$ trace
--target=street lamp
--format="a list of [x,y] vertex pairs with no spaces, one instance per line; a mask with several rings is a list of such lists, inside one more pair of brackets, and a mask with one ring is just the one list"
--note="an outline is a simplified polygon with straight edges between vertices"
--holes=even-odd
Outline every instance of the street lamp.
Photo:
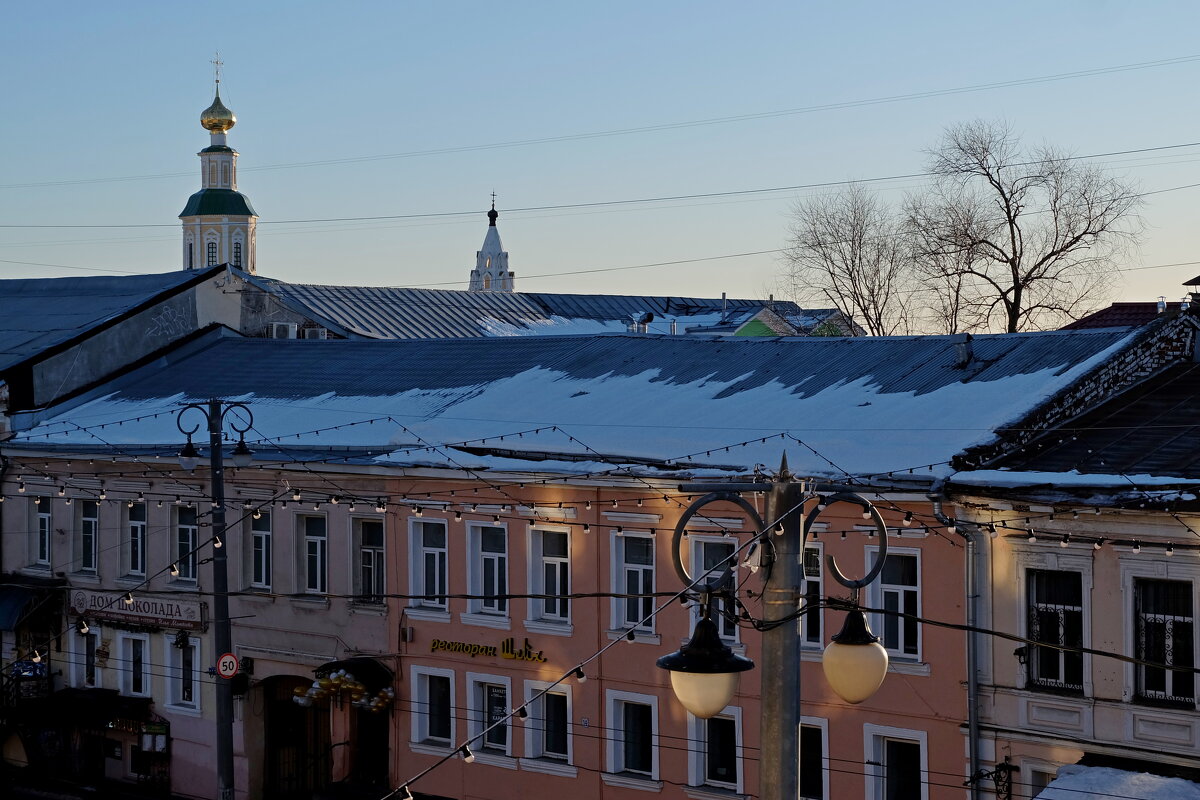
[[[210,480],[212,491],[212,524],[214,543],[213,557],[214,625],[216,657],[233,652],[228,600],[227,548],[221,546],[226,534],[222,433],[226,418],[239,439],[231,458],[236,466],[249,466],[254,455],[245,444],[244,435],[253,425],[253,417],[248,407],[240,402],[225,403],[217,399],[211,399],[205,404],[190,403],[180,410],[177,417],[177,427],[188,439],[178,457],[182,468],[191,472],[198,464],[200,455],[191,439],[200,428],[200,423],[185,429],[182,420],[189,411],[196,411],[203,415],[208,427]],[[216,725],[218,800],[234,800],[233,728],[233,703],[232,682],[226,678],[217,682]]]
[[[680,548],[689,520],[708,504],[722,502],[738,505],[755,525],[755,544],[771,568],[762,594],[765,628],[762,639],[762,740],[773,744],[762,752],[762,798],[793,798],[799,795],[799,742],[801,639],[795,625],[804,588],[803,560],[807,539],[818,517],[836,502],[850,503],[861,507],[863,518],[872,520],[880,542],[876,563],[862,579],[846,578],[831,555],[827,556],[827,566],[835,580],[853,592],[844,626],[823,653],[823,668],[831,688],[847,703],[860,703],[873,695],[885,678],[888,664],[887,653],[870,630],[858,605],[858,591],[873,582],[884,568],[888,546],[887,527],[877,509],[867,500],[844,487],[820,487],[833,492],[804,517],[801,509],[810,497],[803,482],[793,480],[785,456],[773,483],[767,505],[768,525],[737,491],[763,492],[763,483],[729,484],[698,499],[683,512],[672,537],[672,555],[676,573],[688,588],[696,584],[683,565]],[[727,565],[720,581],[707,583],[701,592],[702,614],[691,641],[679,651],[659,659],[657,665],[671,671],[672,686],[680,702],[696,716],[710,717],[720,712],[733,697],[739,673],[754,666],[748,659],[739,659],[722,643],[710,615],[711,597],[723,591],[731,594],[733,565]],[[695,491],[709,487],[683,486],[682,491]]]

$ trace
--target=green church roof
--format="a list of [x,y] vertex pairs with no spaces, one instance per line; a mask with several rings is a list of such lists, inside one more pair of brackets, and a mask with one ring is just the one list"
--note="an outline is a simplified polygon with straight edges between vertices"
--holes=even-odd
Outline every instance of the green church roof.
[[230,189],[209,188],[198,191],[189,198],[185,207],[179,216],[184,217],[204,215],[219,216],[257,216],[247,197],[241,193]]

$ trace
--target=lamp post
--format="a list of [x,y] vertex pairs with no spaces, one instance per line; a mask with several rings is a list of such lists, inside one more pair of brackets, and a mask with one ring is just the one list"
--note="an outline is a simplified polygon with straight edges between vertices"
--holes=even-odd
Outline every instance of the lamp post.
[[[764,610],[762,643],[760,796],[766,800],[793,800],[799,796],[801,639],[795,623],[803,596],[803,559],[805,543],[814,523],[827,506],[840,501],[862,507],[863,517],[871,519],[880,538],[879,555],[871,570],[861,579],[848,579],[840,570],[833,555],[827,556],[827,566],[836,582],[852,590],[852,604],[843,627],[823,653],[823,667],[832,689],[845,701],[856,704],[870,697],[882,683],[887,671],[887,653],[870,630],[857,604],[859,590],[878,578],[887,556],[887,529],[877,509],[866,499],[841,487],[805,516],[802,507],[813,495],[789,472],[785,457],[770,489],[767,508],[768,525],[737,491],[763,491],[763,484],[727,485],[698,499],[686,509],[677,524],[671,544],[675,571],[687,587],[696,583],[684,566],[679,551],[688,521],[707,504],[724,501],[738,505],[756,526],[756,543],[771,567],[762,596]],[[712,644],[721,642],[710,616],[712,595],[731,590],[734,565],[727,565],[721,579],[707,582],[698,594],[703,614],[691,641],[677,652],[659,659],[658,666],[671,671],[672,685],[680,702],[697,717],[712,717],[727,705],[736,690],[737,675],[754,665],[746,659],[731,661],[728,646],[723,652]],[[683,492],[700,487],[684,486]]]
[[[212,524],[214,540],[213,565],[214,614],[214,632],[216,657],[232,652],[232,641],[228,599],[227,548],[223,546],[226,535],[222,432],[228,414],[231,428],[238,434],[238,443],[231,456],[235,466],[249,466],[254,455],[245,445],[244,434],[252,427],[253,417],[248,407],[238,402],[227,403],[212,398],[205,404],[188,404],[177,414],[177,427],[188,439],[179,456],[180,467],[190,472],[198,466],[200,456],[191,439],[200,428],[200,423],[186,429],[183,424],[184,415],[193,410],[203,415],[207,423],[209,439],[209,462],[212,496]],[[234,800],[233,733],[233,697],[231,680],[219,679],[216,688],[217,698],[216,731],[218,795],[219,800]],[[245,424],[235,415],[229,414],[236,410],[245,415]]]

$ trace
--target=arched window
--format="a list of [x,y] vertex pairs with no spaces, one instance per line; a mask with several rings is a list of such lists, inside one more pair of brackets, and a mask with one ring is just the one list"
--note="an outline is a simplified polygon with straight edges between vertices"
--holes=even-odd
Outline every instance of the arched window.
[[491,286],[491,276],[485,274],[483,277],[483,290],[490,290]]
[[490,269],[491,262],[491,258],[489,255],[486,259],[485,265],[485,269]]
[[222,170],[222,186],[228,186],[230,177],[229,172],[229,163],[222,164],[221,172]]
[[215,186],[217,182],[217,167],[215,162],[210,164],[209,169],[209,186]]
[[218,263],[217,258],[217,244],[214,240],[207,243],[207,266],[214,266]]
[[233,242],[233,249],[232,262],[235,267],[242,267],[242,242]]
[[190,240],[187,244],[187,268],[192,270],[195,266],[194,261],[194,245]]

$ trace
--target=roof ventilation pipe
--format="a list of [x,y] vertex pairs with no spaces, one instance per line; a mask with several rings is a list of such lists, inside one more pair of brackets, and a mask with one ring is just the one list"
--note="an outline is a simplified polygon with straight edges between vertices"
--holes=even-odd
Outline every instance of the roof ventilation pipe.
[[630,315],[631,322],[627,328],[628,332],[635,333],[648,333],[648,324],[654,320],[654,313],[648,311],[641,314],[634,314]]
[[955,367],[960,369],[965,368],[973,361],[973,345],[972,341],[973,337],[970,333],[964,333],[954,338],[955,360]]

